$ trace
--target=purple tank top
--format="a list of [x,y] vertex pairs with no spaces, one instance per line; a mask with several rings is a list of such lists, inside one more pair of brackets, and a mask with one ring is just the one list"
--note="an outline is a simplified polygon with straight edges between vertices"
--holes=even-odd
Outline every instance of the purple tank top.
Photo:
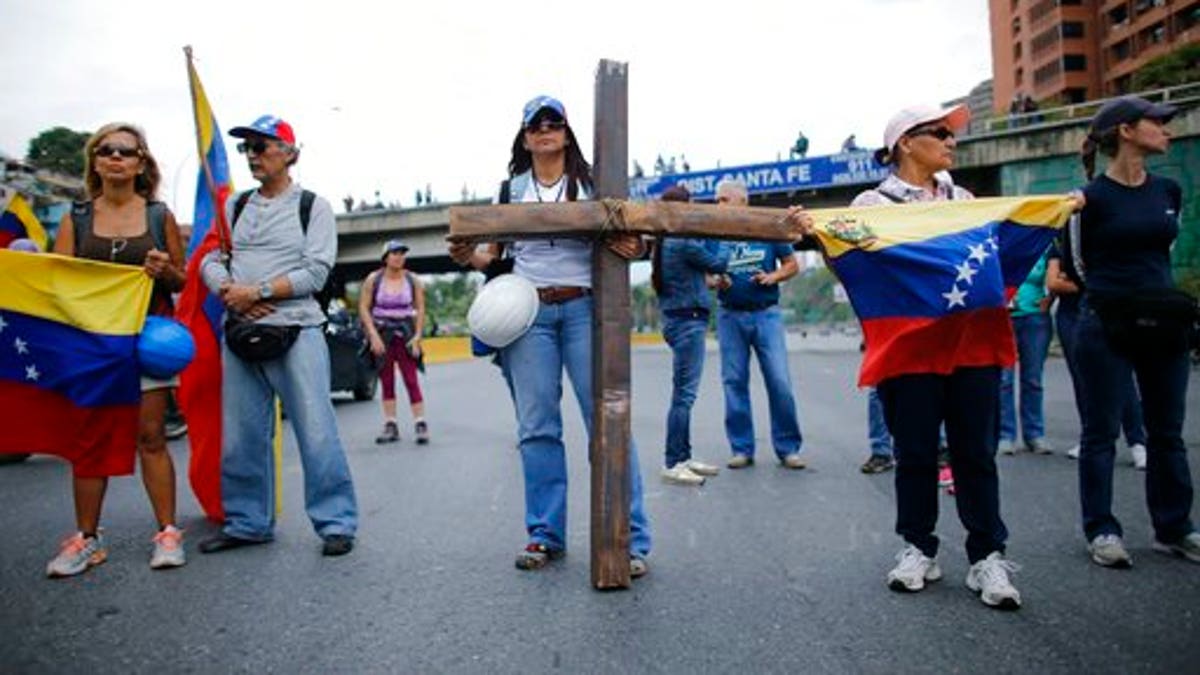
[[381,272],[376,278],[374,304],[372,310],[372,317],[377,320],[397,320],[415,316],[416,312],[413,302],[413,289],[408,273],[405,272],[399,291],[393,293],[388,291],[385,276]]

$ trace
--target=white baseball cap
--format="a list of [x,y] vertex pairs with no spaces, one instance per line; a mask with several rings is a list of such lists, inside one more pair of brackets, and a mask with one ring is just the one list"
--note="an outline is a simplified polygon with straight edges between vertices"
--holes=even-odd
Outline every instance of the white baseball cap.
[[904,108],[892,117],[887,124],[884,135],[884,147],[877,153],[877,157],[887,157],[900,139],[907,132],[921,125],[944,119],[953,131],[958,133],[965,128],[970,118],[970,110],[963,104],[945,108],[926,105],[918,105]]

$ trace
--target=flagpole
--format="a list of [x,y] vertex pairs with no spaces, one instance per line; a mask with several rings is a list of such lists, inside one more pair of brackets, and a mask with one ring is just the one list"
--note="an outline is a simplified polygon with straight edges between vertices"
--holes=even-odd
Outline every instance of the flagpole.
[[203,145],[196,87],[199,79],[194,67],[192,47],[186,44],[183,48],[187,67],[189,83],[189,92],[192,100],[194,124],[196,132],[197,148],[199,160],[205,179],[207,189],[214,207],[214,224],[218,230],[219,245],[223,262],[227,262],[231,252],[231,244],[225,221],[225,214],[220,201],[211,169],[207,159],[207,153]]

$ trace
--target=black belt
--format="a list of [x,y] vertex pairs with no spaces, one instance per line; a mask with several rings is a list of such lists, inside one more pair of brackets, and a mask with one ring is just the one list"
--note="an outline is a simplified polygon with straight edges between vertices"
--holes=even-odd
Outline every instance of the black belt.
[[694,307],[688,308],[676,308],[663,310],[664,316],[679,319],[707,319],[710,311],[706,308]]

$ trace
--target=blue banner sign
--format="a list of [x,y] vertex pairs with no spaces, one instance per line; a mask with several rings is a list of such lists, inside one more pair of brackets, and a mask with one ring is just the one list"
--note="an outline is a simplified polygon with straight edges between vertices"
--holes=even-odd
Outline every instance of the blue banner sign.
[[793,191],[846,185],[875,184],[887,177],[888,169],[874,160],[872,152],[864,151],[803,159],[716,169],[712,170],[634,178],[630,179],[630,198],[642,200],[657,199],[670,185],[681,185],[687,188],[696,201],[714,200],[716,185],[725,178],[739,178],[745,182],[751,195]]

